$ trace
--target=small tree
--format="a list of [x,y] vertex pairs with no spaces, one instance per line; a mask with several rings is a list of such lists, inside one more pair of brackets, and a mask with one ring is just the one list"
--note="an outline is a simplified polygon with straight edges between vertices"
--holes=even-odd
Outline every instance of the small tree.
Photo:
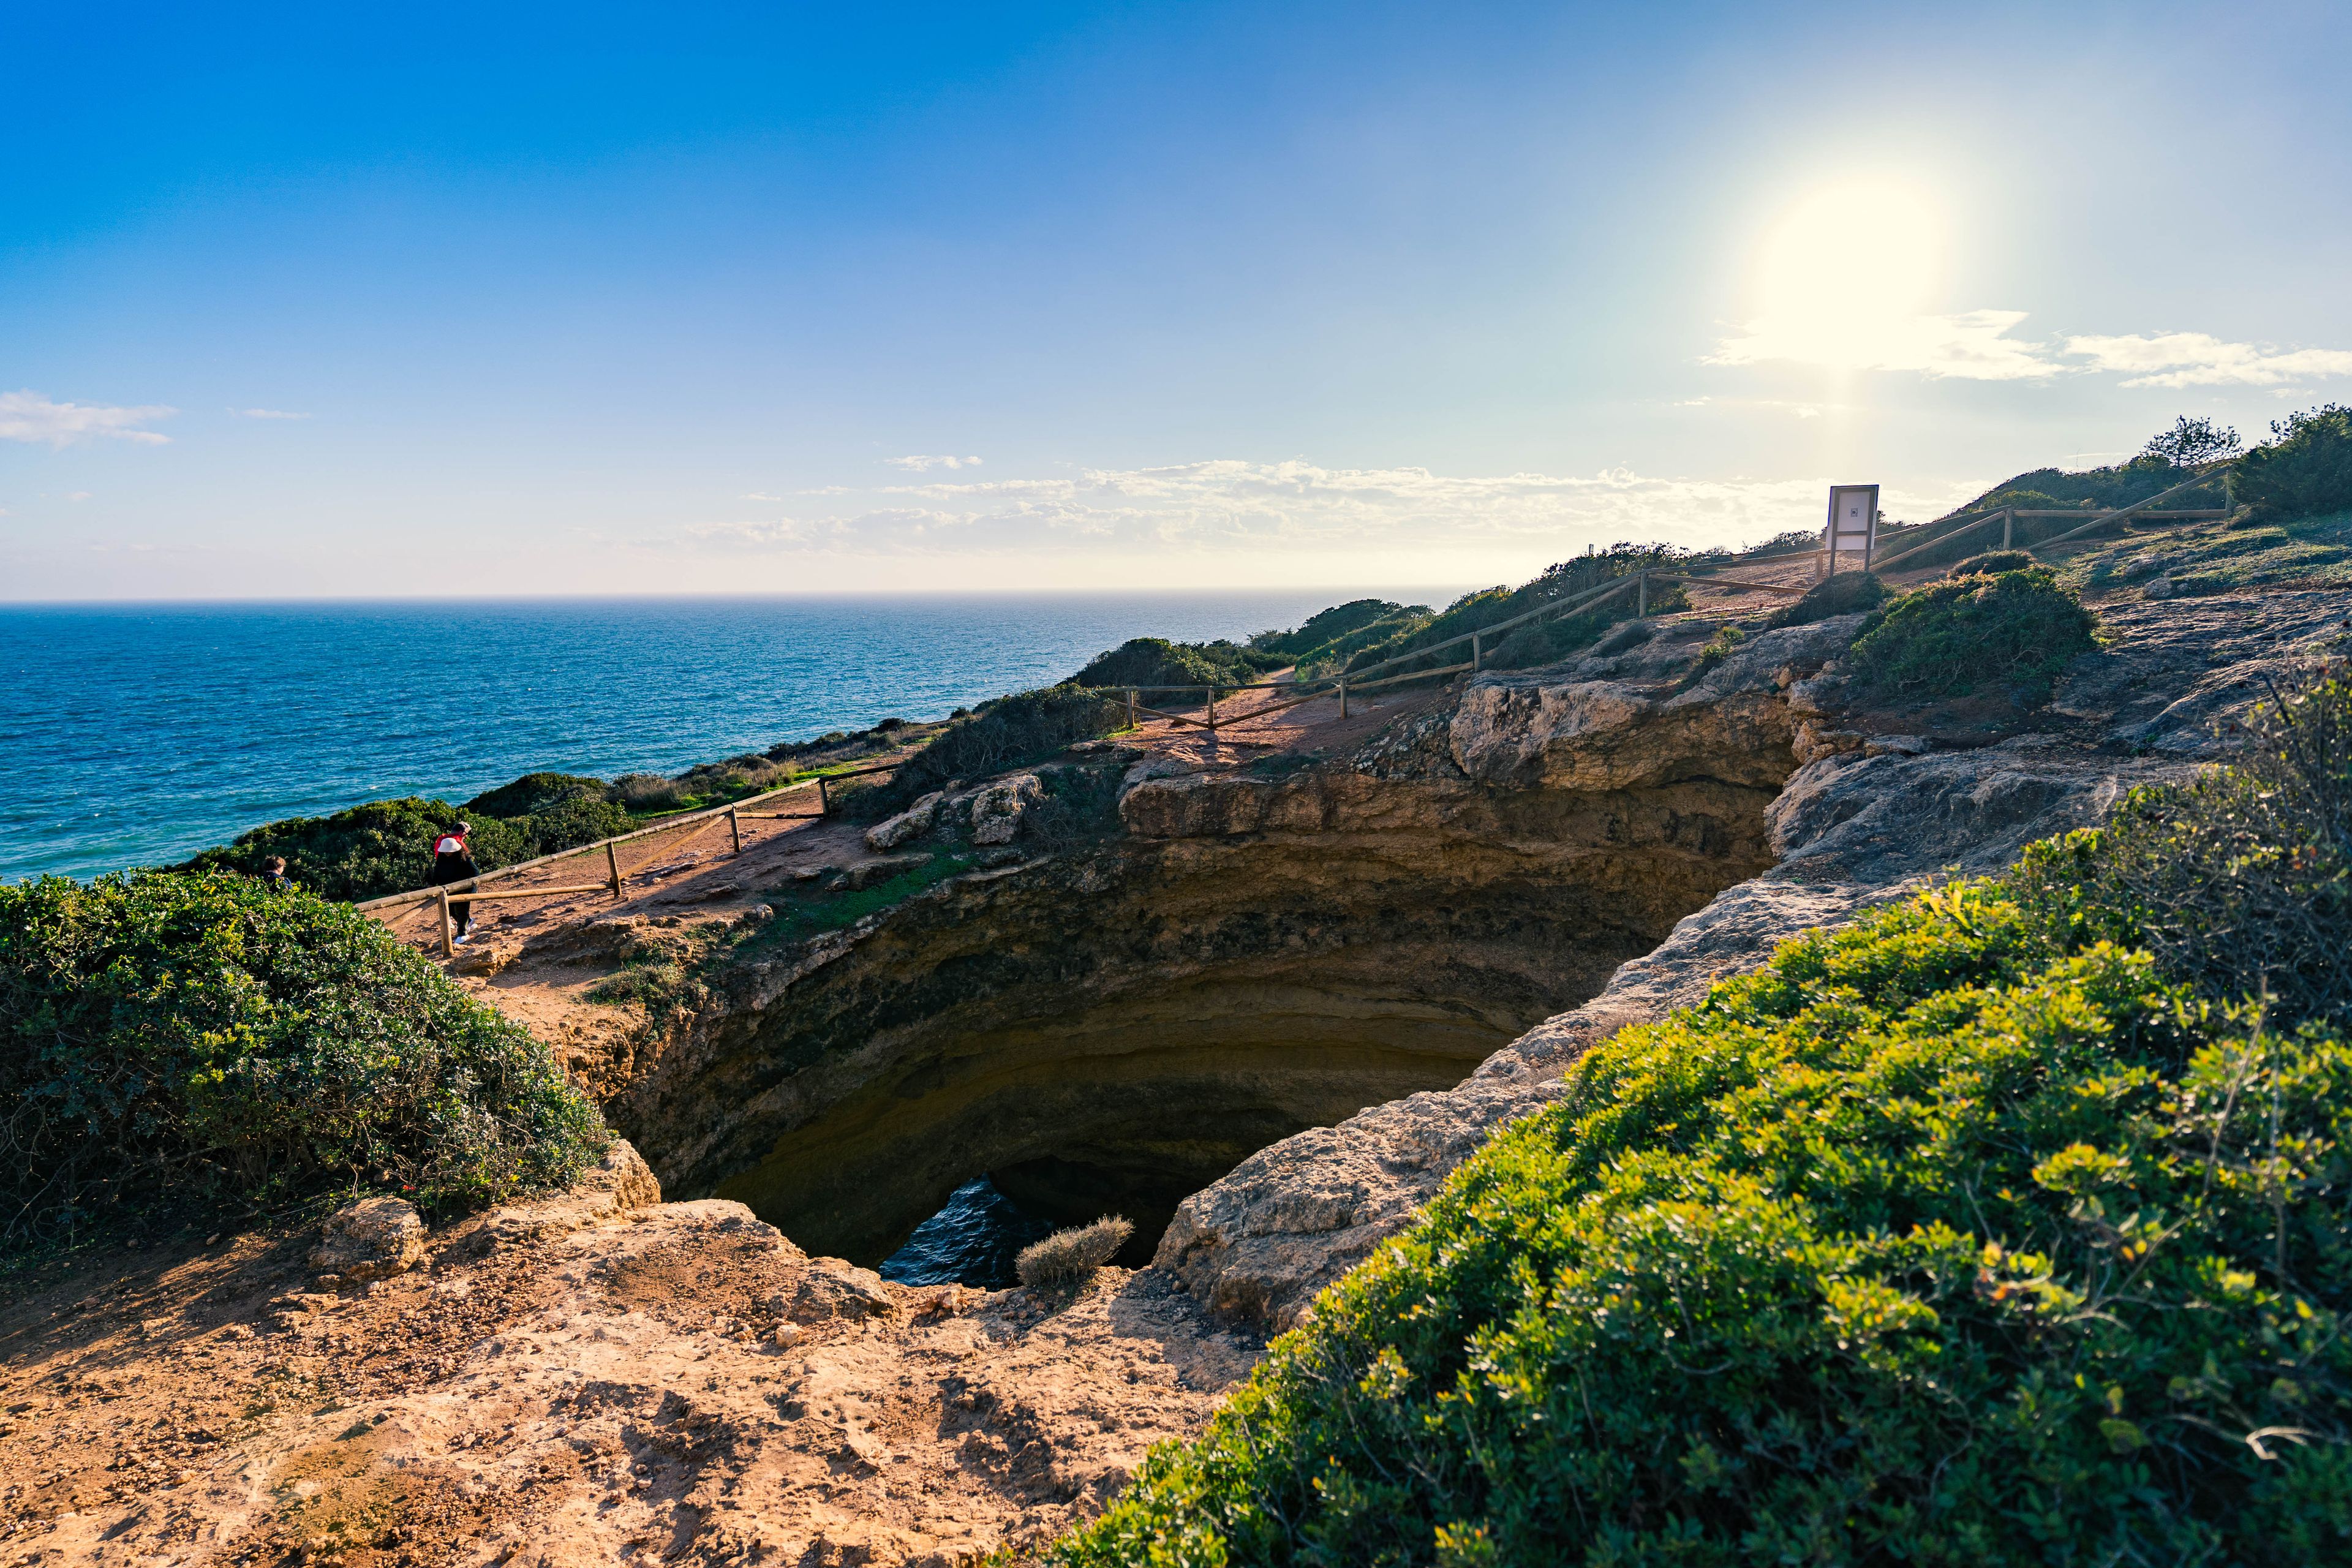
[[2236,456],[2242,451],[2242,443],[2234,428],[2220,426],[2208,417],[2178,416],[2174,426],[2150,438],[2139,456],[2140,460],[2174,468],[2191,468],[2216,459]]

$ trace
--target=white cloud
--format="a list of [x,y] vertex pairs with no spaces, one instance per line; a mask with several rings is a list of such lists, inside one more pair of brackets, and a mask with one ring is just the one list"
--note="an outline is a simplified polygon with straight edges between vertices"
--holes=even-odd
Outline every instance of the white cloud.
[[65,499],[70,502],[81,502],[91,499],[92,492],[84,490],[66,493]]
[[284,411],[263,408],[251,408],[238,409],[233,408],[227,411],[240,417],[262,420],[307,420],[313,416],[308,413]]
[[2181,387],[2231,384],[2271,386],[2289,382],[2352,375],[2352,351],[2316,349],[2281,351],[2268,346],[2226,342],[2203,333],[2179,332],[2157,335],[2077,336],[2067,339],[2066,353],[2089,358],[2092,369],[2129,373],[2125,386]]
[[109,437],[152,444],[164,444],[169,437],[138,426],[176,414],[175,408],[159,405],[123,407],[55,402],[39,394],[26,390],[0,395],[0,439],[31,443],[46,442],[58,447],[93,437]]
[[[1423,468],[1333,469],[1303,461],[1264,463],[1223,459],[1150,468],[1087,470],[1074,478],[937,480],[882,489],[875,507],[833,514],[697,524],[667,540],[716,549],[817,551],[861,553],[1006,552],[1076,546],[1137,552],[1227,551],[1236,546],[1310,551],[1465,552],[1550,560],[1618,539],[1664,539],[1696,546],[1748,542],[1792,528],[1818,526],[1828,479],[1706,480],[1656,478],[1617,469],[1582,478],[1526,473],[1490,477],[1451,477]],[[1975,489],[1957,485],[1948,493],[1889,492],[1885,504],[1902,515],[1932,515]]]
[[1784,362],[1835,365],[1844,368],[1910,371],[1942,378],[1978,380],[2036,379],[2066,368],[2047,359],[2044,346],[2008,335],[2026,317],[2023,311],[1984,310],[1945,315],[1921,315],[1870,323],[1851,331],[1826,329],[1820,321],[1760,320],[1745,324],[1740,336],[1726,339],[1702,363],[1725,366]]
[[935,468],[943,468],[950,470],[982,466],[983,460],[975,455],[965,457],[913,455],[883,459],[889,465],[918,472],[928,471]]
[[1773,362],[1913,372],[1937,377],[1972,380],[2032,380],[2073,374],[2121,373],[2124,386],[2179,387],[2229,384],[2273,386],[2294,381],[2352,376],[2352,351],[2324,349],[2281,350],[2268,345],[2229,342],[2203,333],[2074,335],[2056,344],[2011,335],[2026,318],[2022,311],[1988,310],[1863,323],[1759,321],[1748,323],[1701,362],[1722,366]]

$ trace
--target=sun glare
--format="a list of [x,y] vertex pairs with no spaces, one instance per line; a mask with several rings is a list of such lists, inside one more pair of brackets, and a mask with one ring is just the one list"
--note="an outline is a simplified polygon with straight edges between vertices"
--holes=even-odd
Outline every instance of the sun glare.
[[1856,366],[1880,363],[1910,332],[1932,297],[1943,248],[1942,226],[1934,207],[1916,190],[1891,182],[1858,182],[1832,186],[1811,194],[1785,215],[1762,248],[1756,282],[1760,321],[1771,336],[1801,358],[1830,365]]

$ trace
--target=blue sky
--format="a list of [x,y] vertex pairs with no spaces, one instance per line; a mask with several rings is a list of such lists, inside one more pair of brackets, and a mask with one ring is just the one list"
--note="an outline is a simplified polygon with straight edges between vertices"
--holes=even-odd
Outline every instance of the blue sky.
[[2019,468],[2124,456],[2178,412],[2215,414],[2253,437],[2286,410],[2352,395],[2352,97],[2342,90],[2352,26],[2341,5],[1432,5],[1,7],[0,379],[0,598],[881,590],[1503,581],[1619,536],[1715,543],[1816,524],[1828,482],[1881,481],[1895,517],[1922,517]]

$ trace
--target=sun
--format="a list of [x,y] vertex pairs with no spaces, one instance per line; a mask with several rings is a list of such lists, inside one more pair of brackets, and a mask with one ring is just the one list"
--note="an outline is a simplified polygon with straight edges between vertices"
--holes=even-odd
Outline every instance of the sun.
[[1759,321],[1793,356],[1828,365],[1860,366],[1883,362],[1890,347],[1909,334],[1935,292],[1944,249],[1943,226],[1935,205],[1916,187],[1892,180],[1850,181],[1814,191],[1782,216],[1760,251],[1755,281]]

